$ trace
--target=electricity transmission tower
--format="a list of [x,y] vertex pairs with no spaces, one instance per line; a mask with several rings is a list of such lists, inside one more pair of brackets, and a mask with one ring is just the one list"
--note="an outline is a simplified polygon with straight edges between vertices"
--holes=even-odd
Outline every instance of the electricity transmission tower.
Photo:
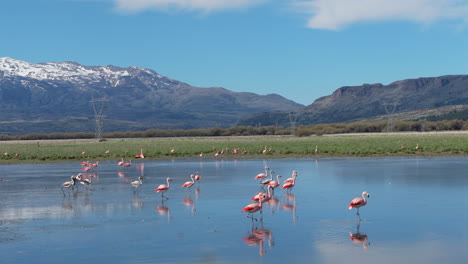
[[298,112],[290,112],[288,115],[290,121],[291,127],[291,135],[294,136],[295,134],[296,127],[296,123],[298,115]]
[[105,107],[105,103],[109,100],[104,98],[94,99],[94,98],[89,102],[92,104],[94,112],[95,118],[96,128],[96,132],[95,136],[99,141],[103,141],[104,140],[103,136],[103,132],[104,124],[103,125],[104,116],[103,112]]
[[394,115],[393,115],[397,107],[398,103],[394,102],[392,103],[383,103],[387,116],[387,122],[388,120],[387,127],[387,132],[393,132],[394,127],[393,118],[394,120]]

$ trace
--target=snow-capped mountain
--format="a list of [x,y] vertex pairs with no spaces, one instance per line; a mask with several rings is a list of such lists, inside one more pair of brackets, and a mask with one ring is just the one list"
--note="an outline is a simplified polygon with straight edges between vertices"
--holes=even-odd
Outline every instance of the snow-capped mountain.
[[223,127],[233,126],[242,115],[259,112],[297,109],[304,106],[275,94],[261,95],[250,93],[237,93],[221,88],[200,88],[163,76],[152,70],[132,66],[125,68],[113,66],[86,66],[73,62],[56,62],[32,63],[4,57],[0,59],[0,106],[3,110],[0,114],[0,133],[21,134],[36,132],[69,132],[94,131],[93,120],[94,116],[93,107],[90,102],[98,98],[103,105],[103,113],[105,117],[105,131],[116,131],[139,130],[154,128],[207,128],[216,126]]

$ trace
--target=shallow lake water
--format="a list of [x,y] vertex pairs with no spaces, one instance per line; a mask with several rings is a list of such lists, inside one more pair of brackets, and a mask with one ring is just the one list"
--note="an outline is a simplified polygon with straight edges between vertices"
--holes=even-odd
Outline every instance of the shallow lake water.
[[[92,191],[81,185],[76,190],[61,190],[60,185],[82,170],[79,162],[0,165],[0,263],[161,263],[413,263],[468,263],[468,157],[422,157],[400,158],[387,158],[274,159],[237,160],[231,159],[135,160],[130,168],[117,167],[117,161],[102,161],[96,169],[85,174],[93,180]],[[249,219],[241,210],[260,189],[259,180],[254,179],[255,175],[264,171],[265,164],[282,176],[281,181],[291,176],[293,169],[298,172],[296,185],[290,192],[277,188],[271,201],[263,205],[263,212],[254,214],[258,221]],[[346,207],[353,198],[361,195],[364,190],[369,192],[368,204],[360,209],[360,217]],[[165,182],[167,176],[173,180],[164,200],[154,189]],[[196,172],[204,176],[189,190],[180,186]],[[130,184],[140,176],[144,176],[143,184],[135,193]]]

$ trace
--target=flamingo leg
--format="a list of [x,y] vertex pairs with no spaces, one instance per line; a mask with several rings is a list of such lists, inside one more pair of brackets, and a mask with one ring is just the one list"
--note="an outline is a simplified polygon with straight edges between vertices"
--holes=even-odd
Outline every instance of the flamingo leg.
[[252,216],[254,215],[249,214],[245,217],[253,219],[252,220],[253,223],[253,220],[258,221],[257,219]]

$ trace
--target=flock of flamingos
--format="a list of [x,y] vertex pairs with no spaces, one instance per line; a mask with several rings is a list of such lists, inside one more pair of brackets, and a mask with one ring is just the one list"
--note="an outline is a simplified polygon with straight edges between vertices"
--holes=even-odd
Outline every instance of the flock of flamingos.
[[[265,191],[265,187],[267,188],[266,192],[259,192],[250,200],[255,202],[250,204],[249,204],[242,209],[241,212],[248,212],[247,217],[257,221],[253,216],[254,213],[258,212],[262,213],[262,205],[270,200],[274,194],[274,190],[278,187],[285,190],[290,191],[296,184],[297,171],[293,170],[291,178],[286,179],[281,185],[280,181],[281,175],[277,175],[275,180],[274,177],[275,172],[265,165],[265,172],[259,173],[253,178],[261,180],[261,188]],[[74,188],[74,187],[78,182],[88,188],[93,184],[91,178],[84,178],[82,173],[79,174],[71,176],[70,181],[64,182],[61,186],[64,196],[66,196],[64,189],[65,188],[69,190]],[[351,200],[347,209],[357,208],[357,214],[359,217],[359,208],[367,204],[368,193],[364,191],[361,197],[357,197]],[[163,194],[170,189],[171,178],[166,178],[166,184],[162,184],[153,190],[161,194],[162,199],[168,199]],[[191,174],[190,176],[191,180],[181,185],[184,188],[191,188],[195,183],[201,179],[200,175]],[[83,172],[87,172],[99,166],[99,162],[93,163],[87,161],[81,163]],[[143,183],[142,180],[145,176],[139,176],[137,180],[129,183],[134,189],[135,193]],[[128,167],[132,166],[131,161],[127,162],[123,159],[117,163],[117,166]],[[142,150],[139,155],[135,155],[135,158],[144,159],[145,157]]]
[[[254,216],[255,212],[260,214],[260,223],[263,223],[263,217],[262,208],[263,204],[268,203],[274,196],[275,189],[279,187],[289,193],[296,184],[296,180],[298,175],[297,171],[293,170],[291,177],[281,182],[282,175],[275,175],[275,171],[265,165],[264,172],[255,175],[254,179],[260,181],[260,191],[249,200],[254,201],[246,206],[241,210],[241,213],[247,213],[247,217],[252,219],[252,236],[244,238],[248,244],[258,244],[260,239],[260,252],[261,256],[265,253],[263,249],[263,238],[266,234],[272,234],[261,229],[254,229],[254,219],[257,223],[258,219]],[[93,190],[91,177],[86,177],[86,172],[90,171],[99,166],[99,162],[92,163],[88,161],[81,162],[83,173],[79,173],[71,176],[70,181],[64,182],[61,186],[63,195],[66,196],[64,189],[73,190],[75,185],[80,184],[85,186],[87,190]],[[360,218],[359,209],[367,204],[368,192],[364,191],[361,197],[353,198],[348,206],[348,209],[356,208],[356,214],[359,219],[357,226],[357,233],[349,233],[350,238],[354,243],[363,244],[366,249],[367,236],[359,232],[360,224]],[[161,193],[161,197],[162,201],[169,198],[164,196],[164,193],[170,190],[172,178],[166,178],[165,184],[161,184],[153,190],[154,192]],[[190,181],[187,181],[180,186],[183,188],[190,188],[203,177],[197,173],[190,175]],[[129,184],[133,190],[134,194],[138,192],[139,187],[143,185],[144,176],[139,176],[137,180],[133,181]],[[120,167],[128,167],[132,166],[131,160],[126,163],[123,158],[116,165]],[[142,152],[134,157],[137,159],[144,159],[143,150]],[[258,239],[258,236],[263,237]]]

